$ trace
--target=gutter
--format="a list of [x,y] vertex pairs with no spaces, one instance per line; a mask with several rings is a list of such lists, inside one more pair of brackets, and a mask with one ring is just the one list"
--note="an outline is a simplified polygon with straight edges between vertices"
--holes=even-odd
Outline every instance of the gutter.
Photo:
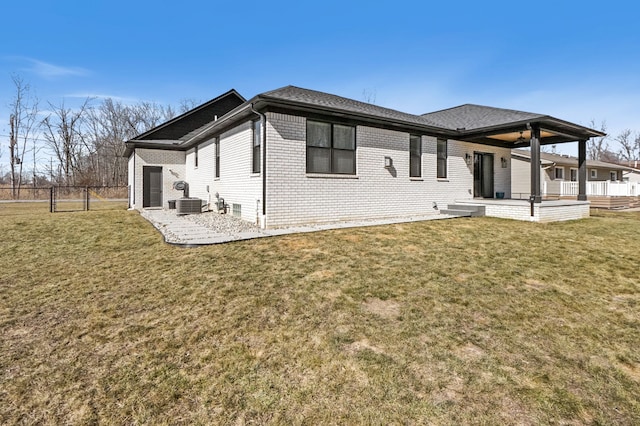
[[132,189],[133,193],[130,199],[131,208],[134,208],[136,205],[136,189],[137,191],[136,182],[136,151],[134,147],[132,152],[133,158],[133,177],[132,184],[133,182]]

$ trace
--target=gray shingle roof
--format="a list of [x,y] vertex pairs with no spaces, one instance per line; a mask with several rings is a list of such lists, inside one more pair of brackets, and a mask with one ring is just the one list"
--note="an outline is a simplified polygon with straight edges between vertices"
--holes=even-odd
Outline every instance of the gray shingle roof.
[[383,126],[390,126],[427,132],[433,136],[444,137],[481,143],[487,142],[487,136],[478,132],[499,132],[505,130],[507,126],[519,126],[532,121],[547,122],[564,132],[575,136],[575,140],[605,134],[544,115],[514,110],[467,104],[452,108],[422,115],[415,115],[335,95],[293,86],[286,86],[281,88],[260,94],[247,101],[233,89],[226,93],[127,142],[125,157],[136,144],[164,147],[178,145],[181,149],[185,149],[235,120],[245,119],[254,106],[259,109],[265,105],[340,115]]
[[463,128],[467,131],[474,130],[518,122],[533,120],[543,118],[548,116],[539,114],[507,109],[470,104],[465,104],[460,106],[425,114],[421,116],[438,126],[452,130]]
[[375,117],[422,126],[426,126],[434,128],[440,128],[440,126],[426,117],[402,112],[355,100],[317,91],[301,88],[294,86],[287,86],[275,90],[266,92],[256,96],[259,98],[277,100],[327,109],[360,115]]

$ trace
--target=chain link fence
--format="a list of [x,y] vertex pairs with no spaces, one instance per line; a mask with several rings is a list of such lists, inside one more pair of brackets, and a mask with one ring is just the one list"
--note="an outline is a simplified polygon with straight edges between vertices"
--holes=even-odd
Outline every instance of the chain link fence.
[[50,189],[50,212],[78,211],[93,210],[118,209],[125,209],[128,205],[128,187],[109,187],[105,186],[101,187],[55,186]]
[[0,187],[0,200],[12,202],[48,202],[50,212],[78,211],[114,209],[126,209],[128,205],[128,187],[124,186],[54,186],[52,187],[21,187],[19,191],[9,187]]

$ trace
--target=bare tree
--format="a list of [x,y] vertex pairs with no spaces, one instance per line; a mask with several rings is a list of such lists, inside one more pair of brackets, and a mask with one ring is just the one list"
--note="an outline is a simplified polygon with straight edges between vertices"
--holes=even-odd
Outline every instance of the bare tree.
[[113,185],[118,186],[126,184],[127,162],[122,156],[125,148],[124,142],[172,118],[175,114],[174,109],[151,102],[142,102],[132,105],[127,105],[109,98],[104,100],[101,104],[88,110],[84,128],[85,132],[84,139],[89,141],[83,162],[85,169],[85,176],[91,176],[92,183],[98,185]]
[[37,146],[36,142],[36,138],[32,138],[32,146],[31,150],[32,156],[32,185],[34,188],[37,186],[37,182],[38,178],[37,175],[38,171],[37,166],[37,159],[38,155],[42,148]]
[[131,113],[131,126],[135,127],[138,133],[142,133],[176,116],[175,112],[171,106],[163,106],[154,102],[140,102],[130,107]]
[[[587,158],[594,160],[603,160],[604,162],[604,157],[610,157],[610,153],[608,141],[608,135],[589,139],[587,143]],[[606,121],[602,121],[598,127],[595,120],[593,119],[589,122],[588,127],[599,130],[604,133],[606,133]]]
[[376,104],[376,101],[377,93],[376,89],[371,90],[367,89],[363,89],[363,93],[362,94],[364,102],[371,104]]
[[630,129],[625,129],[614,139],[619,143],[620,147],[618,152],[620,159],[627,162],[630,167],[633,161],[640,159],[640,134],[636,133],[635,137]]
[[601,154],[599,160],[604,162],[613,163],[618,163],[620,160],[618,153],[607,149],[602,153]]
[[78,181],[83,171],[83,155],[89,147],[82,128],[91,99],[87,98],[79,108],[75,110],[65,107],[64,101],[58,106],[49,103],[52,112],[42,121],[45,138],[49,147],[58,160],[63,175],[60,183],[67,185],[75,185]]
[[[15,74],[12,78],[16,89],[16,94],[11,103],[9,152],[10,158],[10,169],[6,176],[11,183],[14,197],[18,197],[20,188],[27,180],[24,176],[23,169],[26,154],[32,154],[28,159],[33,161],[32,180],[34,186],[38,180],[38,152],[45,147],[52,155],[50,164],[41,167],[47,170],[52,182],[62,185],[109,185],[120,186],[126,184],[127,162],[122,156],[125,148],[124,142],[174,117],[177,112],[170,106],[165,106],[152,102],[140,102],[131,106],[112,99],[106,99],[94,108],[91,104],[93,99],[88,98],[77,108],[68,108],[63,101],[58,104],[48,102],[50,112],[42,121],[38,120],[38,104],[36,99],[29,94],[30,86]],[[185,99],[180,102],[179,111],[186,112],[199,104],[196,100]],[[34,136],[40,132],[45,141],[45,146],[38,145]]]
[[198,100],[191,98],[187,98],[185,99],[181,99],[178,108],[178,114],[182,114],[188,112],[203,103],[199,100]]
[[122,103],[109,98],[104,100],[99,106],[90,110],[88,117],[88,130],[94,154],[90,160],[95,174],[94,180],[102,185],[113,185],[117,186],[126,184],[126,161],[122,156],[125,147],[123,142],[138,134],[138,128],[132,107],[127,106]]
[[31,94],[30,87],[19,75],[12,74],[11,77],[15,87],[15,93],[13,98],[9,105],[10,109],[10,140],[9,144],[10,154],[10,173],[12,193],[13,198],[19,197],[20,191],[23,181],[23,168],[29,140],[31,140],[35,143],[33,136],[38,130],[40,124],[37,119],[38,109],[38,100]]

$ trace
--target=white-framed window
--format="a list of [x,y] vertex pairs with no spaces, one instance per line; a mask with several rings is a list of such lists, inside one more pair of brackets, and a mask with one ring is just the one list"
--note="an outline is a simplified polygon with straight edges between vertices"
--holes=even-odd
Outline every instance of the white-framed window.
[[437,179],[447,179],[447,161],[448,157],[447,140],[445,139],[437,139]]
[[558,180],[564,180],[564,167],[560,167],[556,166],[555,169],[555,179]]
[[597,177],[597,170],[595,169],[590,169],[590,178],[592,179],[596,179]]
[[615,181],[619,180],[617,178],[617,172],[615,171],[610,171],[610,179],[611,181]]
[[571,168],[570,171],[570,180],[571,182],[575,182],[578,181],[578,169],[574,168]]

